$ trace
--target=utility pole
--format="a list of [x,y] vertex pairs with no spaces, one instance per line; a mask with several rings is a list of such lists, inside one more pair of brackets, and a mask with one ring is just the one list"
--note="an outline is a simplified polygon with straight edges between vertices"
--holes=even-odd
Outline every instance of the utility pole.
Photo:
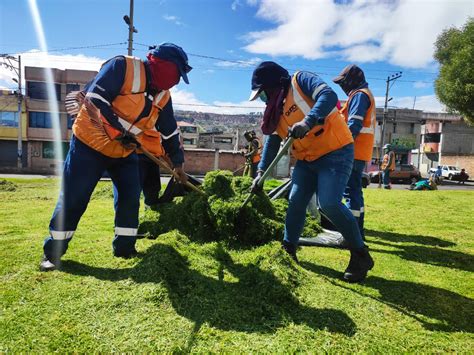
[[[21,64],[21,57],[19,54],[18,59],[16,57],[6,54],[0,54],[0,58],[4,58],[2,65],[12,71],[16,74],[17,78],[11,79],[18,84],[18,89],[16,93],[17,97],[18,105],[18,133],[17,156],[17,168],[22,170],[22,107],[22,89]],[[14,66],[14,62],[18,62],[18,66]]]
[[[395,80],[401,77],[403,72],[399,72],[394,74],[387,77],[386,84],[386,88],[384,108],[383,114],[382,125],[382,129],[380,143],[379,169],[379,171],[381,171],[381,167],[383,156],[383,149],[385,138],[385,128],[388,112],[388,103],[392,98],[389,99],[390,82]],[[377,187],[381,188],[382,181],[381,180],[381,176],[379,176],[379,186]]]
[[128,55],[131,56],[133,55],[133,33],[138,33],[137,29],[133,26],[133,20],[134,0],[130,0],[130,15],[125,15],[124,14],[123,19],[128,26],[129,30],[128,47]]

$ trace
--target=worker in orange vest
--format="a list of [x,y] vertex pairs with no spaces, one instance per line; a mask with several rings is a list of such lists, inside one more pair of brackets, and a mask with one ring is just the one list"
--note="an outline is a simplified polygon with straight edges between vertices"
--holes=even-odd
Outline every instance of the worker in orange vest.
[[68,155],[65,161],[60,195],[49,226],[49,235],[45,240],[43,248],[44,256],[39,270],[49,271],[57,268],[74,234],[80,219],[87,207],[91,195],[102,175],[106,170],[112,179],[114,190],[115,224],[115,237],[112,244],[114,255],[118,257],[131,257],[137,254],[135,247],[137,236],[140,190],[138,160],[135,150],[139,144],[136,137],[143,142],[144,132],[156,130],[161,133],[163,147],[170,157],[176,172],[183,183],[188,179],[183,169],[184,153],[179,142],[179,133],[176,121],[172,115],[162,115],[163,109],[169,101],[170,94],[169,89],[178,84],[181,78],[189,84],[187,73],[191,70],[186,54],[181,47],[171,43],[163,43],[148,53],[146,60],[128,56],[117,56],[107,61],[87,88],[87,92],[73,125],[73,134]]
[[383,158],[381,167],[382,171],[382,178],[383,184],[385,189],[391,189],[390,173],[395,170],[396,163],[395,158],[395,154],[392,149],[392,147],[390,144],[386,144],[383,148],[384,152],[385,153]]
[[367,164],[372,158],[376,120],[376,107],[373,95],[369,88],[363,71],[356,65],[352,64],[345,67],[338,76],[332,80],[349,96],[341,111],[345,118],[354,140],[354,162],[349,180],[345,192],[346,204],[358,222],[359,227],[362,238],[365,239],[364,226],[364,200],[362,184],[362,176]]
[[358,282],[365,279],[368,271],[375,265],[362,239],[357,223],[350,211],[341,201],[352,169],[354,151],[352,135],[337,107],[337,95],[317,74],[303,71],[290,75],[286,69],[271,60],[259,64],[253,72],[251,85],[252,91],[249,100],[259,98],[267,104],[261,126],[263,134],[267,135],[257,173],[252,185],[252,191],[257,191],[261,186],[259,182],[263,174],[278,153],[281,141],[289,136],[294,138],[291,154],[297,159],[292,176],[292,183],[285,223],[284,239],[281,247],[297,262],[296,250],[305,222],[307,207],[313,195],[317,194],[321,210],[333,223],[343,236],[349,246],[351,258],[342,278],[349,282]]
[[244,153],[246,160],[245,166],[243,174],[245,176],[249,176],[255,178],[257,174],[257,170],[258,164],[261,159],[261,155],[262,145],[256,134],[254,130],[244,132],[244,136],[248,143],[248,147]]

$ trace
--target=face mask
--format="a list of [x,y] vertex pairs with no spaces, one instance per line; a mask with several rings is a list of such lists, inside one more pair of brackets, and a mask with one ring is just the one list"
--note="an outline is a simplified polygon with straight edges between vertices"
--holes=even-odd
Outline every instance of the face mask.
[[158,90],[167,90],[179,83],[180,75],[177,67],[175,63],[168,61],[163,60],[159,58],[149,55],[148,58],[149,66],[151,77],[151,86]]
[[262,101],[265,103],[267,103],[268,99],[267,95],[266,95],[265,91],[262,90],[259,95],[259,97],[261,100]]

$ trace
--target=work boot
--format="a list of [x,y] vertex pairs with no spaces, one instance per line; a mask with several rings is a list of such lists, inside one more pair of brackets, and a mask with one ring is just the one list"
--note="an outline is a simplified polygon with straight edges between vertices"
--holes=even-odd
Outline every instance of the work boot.
[[351,255],[348,267],[345,271],[343,278],[349,282],[359,282],[364,280],[367,276],[367,272],[373,268],[374,262],[368,251],[367,247],[356,249],[351,249],[350,251]]
[[60,264],[60,260],[54,260],[54,262],[50,260],[44,255],[40,263],[39,269],[44,272],[48,271],[52,271],[56,270],[59,266]]
[[292,258],[296,263],[300,263],[299,262],[296,255],[296,247],[295,245],[284,240],[282,242],[282,247]]
[[118,250],[114,250],[114,256],[117,257],[125,258],[126,259],[134,257],[138,255],[138,253],[136,249],[134,247],[133,249],[128,251]]

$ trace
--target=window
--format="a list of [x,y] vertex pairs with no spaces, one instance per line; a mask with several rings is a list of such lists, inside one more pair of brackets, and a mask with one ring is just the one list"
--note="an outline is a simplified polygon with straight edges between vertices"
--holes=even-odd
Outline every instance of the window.
[[18,127],[18,114],[17,112],[3,111],[4,112],[0,112],[0,126],[3,127]]
[[196,141],[195,143],[196,139],[190,138],[183,138],[183,144],[186,145],[195,145],[196,143]]
[[51,113],[47,112],[30,112],[29,115],[29,127],[34,128],[52,128],[52,120]]
[[222,137],[214,137],[214,143],[227,143],[232,144],[233,139],[232,138]]
[[66,95],[73,91],[79,91],[80,89],[80,85],[78,84],[66,84]]
[[[27,84],[27,94],[31,99],[48,100],[47,83],[45,82],[40,82],[28,81]],[[60,84],[53,84],[53,85],[55,92],[57,101],[60,101]]]
[[415,134],[415,123],[411,123],[410,126],[410,132],[411,134]]
[[50,142],[44,141],[42,147],[42,157],[46,159],[57,159],[64,160],[68,152],[69,148],[69,143],[67,142],[61,142],[62,154],[61,156],[58,151],[59,147],[58,146],[57,147],[55,142]]
[[180,128],[181,132],[186,133],[197,133],[197,127],[189,126],[183,126],[181,127]]

